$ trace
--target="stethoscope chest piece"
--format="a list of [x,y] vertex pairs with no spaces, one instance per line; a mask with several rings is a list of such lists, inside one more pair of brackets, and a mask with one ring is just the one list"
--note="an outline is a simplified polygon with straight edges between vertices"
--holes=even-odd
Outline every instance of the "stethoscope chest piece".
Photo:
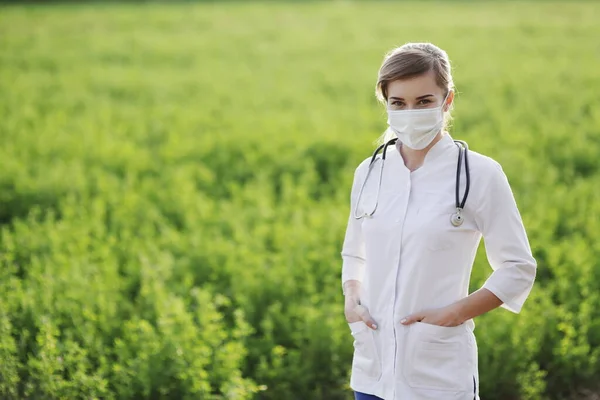
[[464,220],[463,216],[462,218],[462,213],[460,209],[457,209],[457,211],[451,215],[451,223],[454,227],[458,227],[462,225]]

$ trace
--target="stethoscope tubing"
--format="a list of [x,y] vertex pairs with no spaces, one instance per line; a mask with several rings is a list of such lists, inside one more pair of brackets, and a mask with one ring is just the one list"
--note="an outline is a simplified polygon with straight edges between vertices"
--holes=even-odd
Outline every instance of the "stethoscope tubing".
[[[457,165],[456,181],[455,192],[455,202],[456,208],[464,209],[468,196],[470,189],[470,171],[468,161],[468,145],[465,141],[459,140],[454,140],[455,144],[459,147],[459,153]],[[461,171],[463,154],[464,154],[465,174],[466,179],[465,192],[461,201],[459,202],[460,181],[461,175]]]
[[[360,219],[369,216],[369,217],[373,215],[377,209],[379,197],[382,178],[383,168],[385,162],[387,151],[388,146],[396,143],[398,139],[394,138],[387,142],[377,147],[373,154],[369,163],[367,174],[364,180],[360,190],[354,212],[354,219]],[[375,205],[373,209],[370,213],[366,213],[362,215],[357,215],[356,212],[364,189],[367,181],[371,172],[373,166],[376,161],[376,157],[381,150],[383,150],[381,158],[381,168],[380,166],[378,185]]]
[[[398,139],[394,138],[377,147],[372,156],[369,163],[367,174],[361,186],[356,203],[354,214],[354,219],[360,219],[374,214],[377,209],[381,185],[383,169],[387,152],[387,147],[396,143]],[[471,181],[470,176],[470,170],[468,160],[468,145],[465,141],[459,140],[453,140],[459,151],[457,163],[457,168],[455,190],[455,203],[456,211],[451,217],[451,224],[457,227],[463,224],[462,213],[469,195]],[[382,151],[376,200],[373,210],[369,213],[365,213],[361,215],[357,215],[358,206],[360,202],[366,183],[377,159],[377,155]],[[466,184],[464,193],[462,199],[460,199],[460,185],[463,160],[464,158]]]

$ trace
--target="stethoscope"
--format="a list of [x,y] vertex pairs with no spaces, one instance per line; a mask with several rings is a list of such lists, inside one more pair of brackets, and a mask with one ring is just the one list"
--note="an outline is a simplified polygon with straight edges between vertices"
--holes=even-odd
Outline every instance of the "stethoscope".
[[[377,209],[381,185],[383,169],[387,152],[387,147],[396,143],[398,139],[394,138],[381,145],[374,151],[369,164],[367,174],[364,180],[359,193],[354,212],[354,218],[359,219],[366,217],[371,217]],[[451,215],[450,221],[453,226],[458,227],[462,225],[464,221],[462,213],[470,190],[470,173],[468,161],[468,146],[466,142],[461,140],[453,140],[459,150],[457,166],[455,193],[455,202],[456,212]],[[365,212],[361,215],[357,215],[358,206],[359,206],[363,191],[377,158],[378,153],[382,151],[377,192],[374,208],[369,212]],[[466,185],[464,194],[461,200],[459,197],[460,193],[460,187],[461,171],[464,157]]]

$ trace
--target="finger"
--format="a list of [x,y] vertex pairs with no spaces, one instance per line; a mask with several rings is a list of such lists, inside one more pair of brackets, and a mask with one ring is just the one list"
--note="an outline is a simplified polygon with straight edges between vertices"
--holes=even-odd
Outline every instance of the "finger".
[[377,326],[375,322],[368,311],[368,310],[365,306],[361,305],[360,305],[355,308],[355,311],[361,318],[371,329],[376,330]]
[[421,321],[424,317],[423,315],[419,314],[413,314],[404,318],[399,322],[404,325],[409,325],[414,323],[415,322]]

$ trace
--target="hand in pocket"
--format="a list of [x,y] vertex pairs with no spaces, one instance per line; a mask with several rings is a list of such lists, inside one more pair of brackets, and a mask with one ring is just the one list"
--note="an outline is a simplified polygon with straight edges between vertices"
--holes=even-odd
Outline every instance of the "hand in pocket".
[[362,321],[373,330],[377,330],[377,325],[371,316],[368,310],[365,306],[360,304],[360,299],[358,295],[355,294],[345,295],[345,316],[348,323]]

